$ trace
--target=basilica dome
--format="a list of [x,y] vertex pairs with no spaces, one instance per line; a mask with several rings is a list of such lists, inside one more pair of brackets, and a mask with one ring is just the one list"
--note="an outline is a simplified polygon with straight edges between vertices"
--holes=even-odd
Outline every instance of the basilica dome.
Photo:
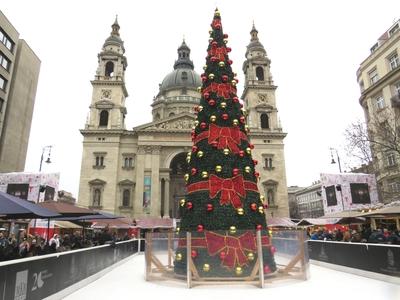
[[160,87],[160,93],[171,89],[187,87],[185,88],[191,88],[198,89],[196,88],[202,85],[200,75],[193,70],[184,68],[179,68],[168,74],[164,79]]
[[160,93],[162,93],[172,89],[179,89],[184,88],[195,89],[202,85],[201,79],[199,74],[194,71],[194,67],[193,63],[190,59],[190,48],[186,44],[184,40],[181,45],[178,49],[178,60],[175,61],[174,67],[174,71],[168,74],[163,80],[160,86]]

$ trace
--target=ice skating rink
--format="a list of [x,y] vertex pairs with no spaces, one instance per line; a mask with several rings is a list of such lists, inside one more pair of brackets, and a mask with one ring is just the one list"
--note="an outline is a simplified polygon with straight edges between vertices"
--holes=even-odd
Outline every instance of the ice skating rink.
[[249,285],[241,285],[237,286],[223,285],[196,286],[189,290],[184,283],[163,281],[147,282],[144,278],[145,265],[144,260],[144,255],[134,255],[124,263],[90,284],[64,298],[69,300],[76,299],[96,300],[103,299],[111,300],[128,299],[172,299],[211,300],[218,299],[222,300],[247,299],[279,299],[284,300],[288,299],[311,300],[345,300],[349,299],[370,300],[400,300],[400,285],[385,282],[338,271],[310,264],[310,279],[306,281],[295,281],[288,283],[281,283],[272,285],[266,284],[264,289]]

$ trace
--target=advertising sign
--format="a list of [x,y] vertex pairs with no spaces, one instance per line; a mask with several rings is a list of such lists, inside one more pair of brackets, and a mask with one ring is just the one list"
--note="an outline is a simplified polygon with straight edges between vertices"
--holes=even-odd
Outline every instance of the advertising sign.
[[321,174],[321,185],[324,210],[325,215],[348,210],[361,209],[378,203],[378,195],[375,175],[358,173],[346,173],[344,174]]

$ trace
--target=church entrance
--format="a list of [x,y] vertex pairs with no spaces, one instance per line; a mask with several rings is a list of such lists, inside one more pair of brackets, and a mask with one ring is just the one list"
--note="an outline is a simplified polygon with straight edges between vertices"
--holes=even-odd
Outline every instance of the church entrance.
[[186,161],[186,154],[187,153],[183,152],[176,155],[172,160],[170,166],[170,187],[169,191],[170,195],[169,200],[170,198],[169,212],[171,218],[180,218],[179,211],[179,200],[186,197],[186,186],[184,178],[184,174],[186,174],[188,169],[188,165]]

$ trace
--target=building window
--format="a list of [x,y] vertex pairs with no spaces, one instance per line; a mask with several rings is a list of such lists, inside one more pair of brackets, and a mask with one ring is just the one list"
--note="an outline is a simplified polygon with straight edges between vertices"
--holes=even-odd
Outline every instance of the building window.
[[389,192],[394,193],[400,193],[400,182],[392,182],[388,184],[389,190]]
[[393,153],[389,153],[387,156],[387,166],[392,167],[390,166],[395,166],[396,164],[396,155]]
[[369,72],[370,84],[372,85],[376,83],[379,79],[379,78],[376,68],[374,69],[373,70]]
[[102,156],[96,156],[96,159],[95,166],[99,167],[104,166],[104,157]]
[[183,71],[181,75],[181,79],[184,81],[186,81],[188,78],[187,72]]
[[130,205],[130,190],[128,189],[124,189],[123,193],[122,206],[125,207],[129,207]]
[[269,206],[273,206],[274,204],[274,193],[273,189],[268,189],[267,192],[267,201]]
[[391,36],[398,31],[399,31],[399,23],[398,23],[395,25],[389,30],[389,36]]
[[0,89],[4,91],[5,91],[7,84],[7,80],[3,77],[0,75]]
[[158,112],[155,116],[155,120],[159,120],[160,119],[160,115]]
[[105,128],[108,124],[109,112],[106,110],[102,110],[104,111],[101,111],[100,115],[100,119],[99,126],[105,126]]
[[395,95],[400,96],[400,82],[399,82],[394,85]]
[[106,63],[105,70],[105,76],[108,77],[113,77],[114,71],[114,63],[110,61]]
[[96,188],[93,193],[93,199],[92,206],[95,207],[100,207],[101,201],[101,190],[98,188]]
[[378,49],[379,45],[378,43],[377,43],[373,45],[370,50],[371,52],[372,53],[376,51]]
[[124,167],[127,168],[132,168],[133,166],[133,158],[131,157],[125,157],[124,160]]
[[173,117],[175,114],[176,113],[173,112],[169,113],[169,117]]
[[0,31],[0,42],[4,44],[9,51],[10,49],[10,52],[13,52],[14,47],[14,43],[1,29]]
[[267,169],[272,169],[273,167],[273,163],[271,162],[273,162],[272,158],[265,158],[264,161],[264,167]]
[[256,77],[258,81],[264,81],[264,69],[260,66],[259,65],[256,69]]
[[383,109],[385,107],[385,103],[384,99],[382,95],[381,95],[377,97],[376,98],[376,107],[379,111],[379,109]]
[[396,69],[399,65],[399,59],[397,53],[393,53],[395,54],[391,55],[388,59],[390,67],[390,70],[392,70]]
[[269,129],[269,118],[267,114],[266,113],[262,113],[260,117],[261,127],[263,129]]
[[105,158],[106,152],[97,152],[99,153],[94,153],[95,165],[94,163],[93,168],[98,169],[106,168],[105,167]]
[[0,53],[0,64],[5,70],[9,71],[10,64],[10,60],[1,52]]
[[0,98],[0,113],[3,111],[4,99]]

